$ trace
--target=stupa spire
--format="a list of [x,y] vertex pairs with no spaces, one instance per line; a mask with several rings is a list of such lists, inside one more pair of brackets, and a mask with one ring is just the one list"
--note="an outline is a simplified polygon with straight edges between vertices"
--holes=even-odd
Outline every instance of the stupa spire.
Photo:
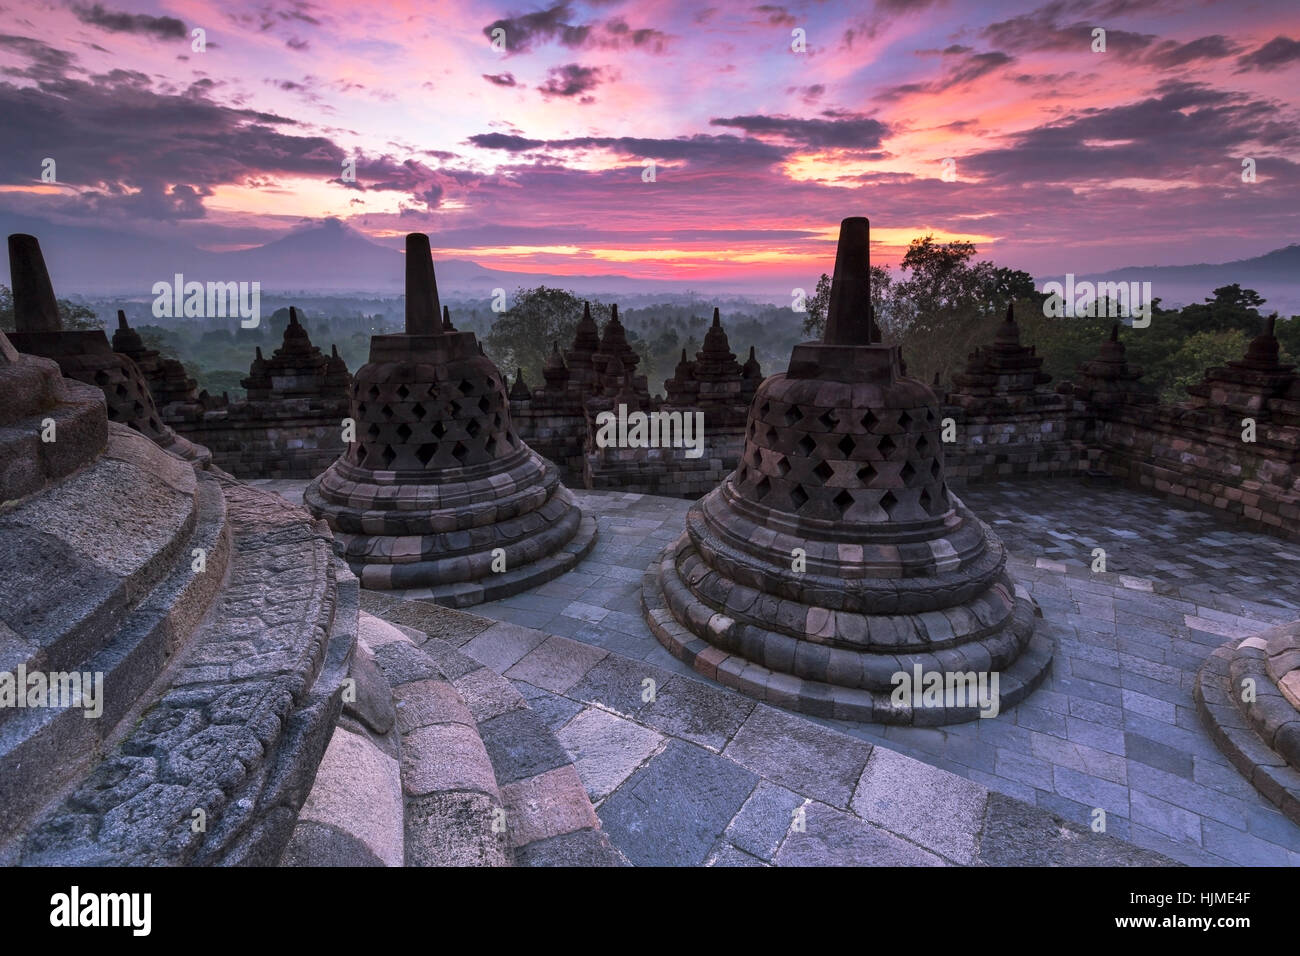
[[48,271],[37,238],[26,234],[10,234],[8,242],[16,332],[56,332],[62,329],[58,308]]
[[411,233],[406,236],[406,264],[405,287],[406,299],[405,334],[432,335],[442,330],[438,321],[440,309],[433,264],[428,236],[422,233]]
[[841,222],[823,342],[832,345],[862,345],[879,343],[882,338],[871,311],[869,241],[869,220],[865,217],[848,217]]

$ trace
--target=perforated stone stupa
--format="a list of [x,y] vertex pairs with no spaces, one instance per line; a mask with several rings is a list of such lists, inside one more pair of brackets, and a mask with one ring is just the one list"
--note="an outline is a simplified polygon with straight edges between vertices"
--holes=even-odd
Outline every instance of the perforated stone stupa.
[[[974,718],[980,710],[971,699],[922,697],[923,685],[936,673],[948,688],[960,677],[998,677],[998,704],[1003,710],[1025,697],[1045,674],[1052,656],[1051,641],[1034,633],[1034,605],[1007,573],[1005,549],[993,532],[950,493],[945,483],[938,399],[927,385],[902,374],[900,349],[882,344],[869,304],[869,222],[851,217],[841,227],[824,340],[796,346],[787,371],[764,380],[750,405],[742,462],[723,484],[690,509],[685,532],[646,571],[642,594],[644,611],[659,642],[696,670],[755,697],[818,716],[888,723],[941,724]],[[916,685],[895,702],[899,673]]]
[[114,352],[103,330],[64,330],[38,239],[26,234],[13,234],[8,237],[16,332],[10,336],[13,346],[22,352],[54,359],[65,376],[99,387],[106,397],[108,420],[127,425],[170,452],[189,461],[211,462],[210,451],[177,434],[161,417],[144,376],[130,357]]
[[552,578],[574,565],[592,547],[596,522],[582,515],[551,462],[532,451],[518,436],[511,422],[507,387],[498,369],[484,356],[473,333],[452,330],[442,322],[428,236],[413,233],[407,237],[405,333],[373,336],[369,362],[354,375],[351,413],[356,425],[356,439],[339,459],[308,486],[303,501],[314,515],[325,518],[335,533],[336,548],[368,588],[418,590],[449,606],[463,606],[501,597]]

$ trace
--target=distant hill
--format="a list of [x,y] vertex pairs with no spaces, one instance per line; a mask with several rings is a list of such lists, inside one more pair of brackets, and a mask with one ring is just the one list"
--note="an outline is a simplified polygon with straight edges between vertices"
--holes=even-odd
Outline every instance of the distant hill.
[[[1214,288],[1233,283],[1258,291],[1267,301],[1260,311],[1266,314],[1276,310],[1284,316],[1300,314],[1300,244],[1293,244],[1256,257],[1217,264],[1129,267],[1098,274],[1076,276],[1076,281],[1151,281],[1153,295],[1161,299],[1164,307],[1180,306],[1210,298]],[[1045,276],[1040,282],[1053,280],[1060,281],[1063,277]]]

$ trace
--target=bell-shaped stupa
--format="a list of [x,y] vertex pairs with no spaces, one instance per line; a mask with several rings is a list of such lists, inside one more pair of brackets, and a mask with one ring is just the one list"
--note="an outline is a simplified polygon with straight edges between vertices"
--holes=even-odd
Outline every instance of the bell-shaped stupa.
[[750,404],[741,464],[721,485],[689,510],[685,533],[648,568],[641,593],[651,629],[672,653],[709,677],[771,703],[830,718],[889,723],[939,724],[967,720],[991,709],[978,701],[980,687],[1003,710],[1025,697],[1045,674],[1053,653],[1049,638],[1034,635],[1034,604],[1009,578],[1002,542],[945,485],[939,402],[929,386],[904,374],[899,347],[883,345],[870,308],[868,220],[850,217],[841,226],[824,339],[795,346],[787,372],[763,380]]
[[352,417],[356,433],[346,452],[305,490],[304,505],[333,528],[337,550],[368,588],[414,590],[449,606],[464,606],[495,599],[544,582],[570,568],[588,552],[595,538],[595,519],[582,514],[559,479],[555,465],[530,449],[518,436],[511,422],[507,385],[492,361],[483,355],[473,332],[455,331],[440,309],[428,236],[407,235],[405,333],[372,336],[369,362],[355,373],[352,389]]
[[106,397],[108,420],[126,425],[180,458],[203,465],[211,463],[211,451],[177,434],[160,416],[146,378],[131,357],[114,351],[103,329],[64,331],[51,282],[37,238],[15,233],[8,237],[16,332],[9,336],[13,346],[22,352],[56,360],[63,375],[100,388]]

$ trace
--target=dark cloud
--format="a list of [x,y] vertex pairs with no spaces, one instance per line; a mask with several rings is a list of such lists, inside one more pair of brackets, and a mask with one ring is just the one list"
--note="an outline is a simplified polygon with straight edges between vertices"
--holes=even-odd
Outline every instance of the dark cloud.
[[55,80],[63,78],[69,71],[81,72],[79,67],[75,67],[76,57],[70,54],[50,46],[42,41],[27,37],[0,34],[0,50],[8,50],[25,57],[31,62],[27,68],[5,67],[0,72],[6,75],[37,80]]
[[500,133],[477,134],[469,138],[470,143],[481,148],[503,150],[509,152],[522,152],[532,150],[547,145],[543,140],[528,139],[522,136]]
[[632,28],[623,17],[615,17],[603,23],[578,24],[573,22],[573,11],[565,0],[542,10],[498,19],[482,29],[483,34],[491,40],[496,29],[504,30],[507,55],[528,52],[536,44],[554,42],[571,49],[644,49],[656,53],[663,52],[669,39],[667,34],[652,28]]
[[796,93],[805,104],[812,105],[825,94],[826,88],[823,84],[812,84],[812,85],[801,87],[795,86],[787,87],[786,93]]
[[484,79],[495,85],[503,87],[514,87],[518,85],[514,75],[508,72],[498,74],[482,74]]
[[793,150],[768,144],[753,139],[727,135],[698,135],[669,139],[658,139],[631,137],[584,137],[542,141],[509,134],[489,133],[470,137],[469,142],[482,148],[497,149],[512,153],[522,153],[542,149],[554,152],[591,149],[603,149],[635,159],[650,158],[663,161],[684,161],[695,164],[725,167],[729,164],[746,167],[768,165],[784,160]]
[[558,67],[554,67],[548,70],[546,81],[538,89],[542,96],[567,98],[578,97],[584,102],[592,102],[593,98],[588,94],[603,82],[602,70],[598,67],[586,67],[576,63],[571,63]]
[[876,119],[856,114],[823,114],[822,118],[805,119],[785,116],[753,115],[711,119],[710,125],[739,128],[750,134],[778,136],[792,142],[813,148],[877,149],[889,128]]
[[1269,71],[1277,70],[1300,61],[1300,41],[1279,35],[1249,54],[1243,56],[1238,59],[1239,72],[1245,72],[1254,69]]
[[1015,61],[1014,57],[998,51],[969,54],[948,54],[949,57],[960,56],[960,60],[953,62],[949,58],[942,77],[932,81],[906,83],[887,88],[873,98],[880,101],[892,101],[911,94],[934,94],[971,83]]
[[187,39],[189,34],[183,21],[169,16],[156,17],[146,14],[134,14],[110,10],[97,3],[92,6],[73,5],[72,9],[75,16],[83,22],[113,32],[120,32],[149,35],[162,39]]
[[1175,68],[1196,60],[1207,59],[1221,59],[1233,56],[1240,52],[1240,46],[1222,35],[1210,35],[1184,43],[1168,40],[1162,42],[1153,47],[1145,57],[1143,61],[1163,69]]
[[[1052,50],[1090,51],[1093,41],[1091,32],[1101,24],[1089,19],[1063,25],[1057,20],[1063,13],[1078,11],[1079,4],[1068,4],[1063,0],[1057,0],[1032,12],[991,24],[982,31],[982,35],[996,48],[1021,52]],[[1153,44],[1157,37],[1105,26],[1107,53],[1130,54],[1142,51]]]
[[783,6],[772,4],[761,4],[753,8],[755,12],[759,14],[763,22],[771,26],[794,27],[799,21]]
[[961,169],[995,183],[1082,184],[1134,179],[1218,182],[1224,162],[1239,164],[1246,143],[1256,143],[1276,151],[1294,150],[1300,143],[1300,130],[1277,116],[1277,105],[1240,93],[1217,90],[1202,84],[1174,81],[1161,84],[1148,99],[1118,107],[1090,110],[1016,135],[997,148],[960,158]]

